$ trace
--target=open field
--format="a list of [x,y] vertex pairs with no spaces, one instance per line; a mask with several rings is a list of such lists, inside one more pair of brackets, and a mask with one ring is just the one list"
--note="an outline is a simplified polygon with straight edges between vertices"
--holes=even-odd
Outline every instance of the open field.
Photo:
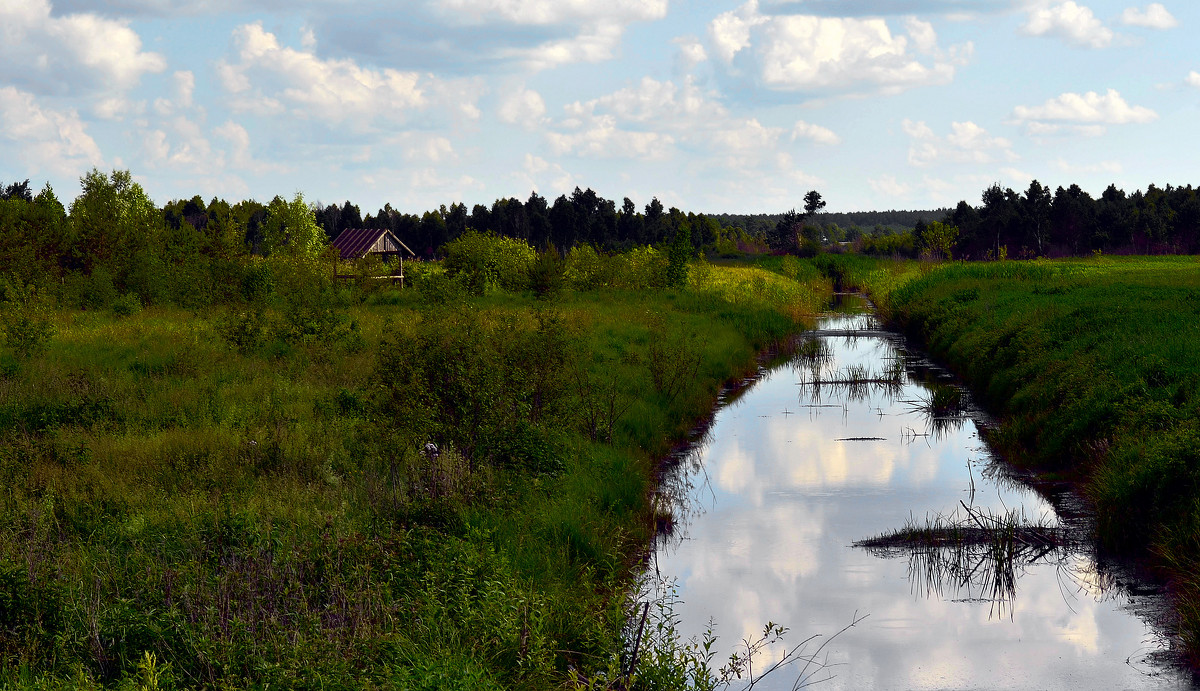
[[1099,539],[1108,547],[1124,550],[1150,549],[1175,586],[1182,622],[1182,637],[1193,659],[1200,659],[1200,347],[1200,261],[1193,257],[1102,257],[1080,260],[931,265],[880,263],[849,257],[830,262],[833,277],[871,290],[889,318],[926,344],[930,351],[962,375],[981,400],[1003,420],[990,439],[1012,462],[1080,482],[1097,507]]
[[828,287],[810,266],[798,282],[760,269],[698,266],[684,289],[567,291],[550,301],[502,291],[471,298],[388,291],[304,320],[271,305],[233,304],[192,311],[174,308],[53,312],[51,338],[24,355],[8,348],[0,364],[0,657],[3,688],[206,687],[555,688],[569,679],[569,669],[610,676],[619,668],[631,573],[655,523],[648,499],[655,459],[710,408],[721,383],[753,366],[756,352],[791,335],[824,301]]

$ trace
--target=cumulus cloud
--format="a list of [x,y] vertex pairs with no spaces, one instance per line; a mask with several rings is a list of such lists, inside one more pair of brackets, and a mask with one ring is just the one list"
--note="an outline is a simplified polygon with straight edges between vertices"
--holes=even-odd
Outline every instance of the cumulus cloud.
[[973,49],[970,43],[943,51],[938,47],[936,32],[931,24],[912,18],[905,21],[907,35],[894,33],[885,20],[878,18],[848,18],[801,15],[770,15],[759,12],[758,0],[749,0],[745,5],[716,17],[709,25],[709,37],[714,53],[724,68],[733,76],[750,80],[775,91],[854,90],[865,87],[892,92],[923,85],[947,83],[953,79],[956,67],[968,59]]
[[[660,81],[646,77],[637,84],[586,102],[575,102],[565,107],[565,117],[558,122],[556,130],[546,136],[555,153],[600,157],[620,157],[650,159],[662,159],[669,155],[680,138],[698,135],[697,126],[709,132],[714,121],[724,121],[728,116],[723,107],[707,98],[689,77],[681,86],[671,81]],[[741,136],[741,133],[725,132],[719,136],[726,138]]]
[[316,0],[325,19],[314,23],[322,41],[347,54],[381,63],[414,66],[435,71],[493,70],[505,63],[537,70],[568,63],[605,61],[615,56],[630,24],[665,18],[668,0],[613,0],[605,3],[592,0],[425,0],[407,3],[403,12],[398,14],[371,9],[364,11],[346,11],[346,6],[336,0]]
[[[565,117],[555,122],[546,139],[554,153],[593,157],[617,157],[650,160],[671,158],[679,154],[702,154],[693,168],[696,174],[718,173],[756,188],[754,193],[787,195],[783,191],[793,185],[813,184],[820,181],[795,167],[789,145],[799,141],[823,144],[837,143],[837,135],[825,127],[801,121],[787,128],[732,114],[710,93],[705,93],[690,76],[678,83],[645,77],[638,83],[590,101],[572,103],[565,108]],[[728,183],[727,189],[732,193],[734,183]]]
[[144,74],[164,71],[166,60],[157,53],[143,51],[141,38],[126,22],[107,19],[88,13],[81,13],[52,16],[49,0],[11,0],[0,3],[0,79],[20,84],[33,91],[44,93],[63,93],[106,89],[126,90],[137,84]]
[[1185,83],[1190,86],[1200,88],[1200,72],[1193,70],[1188,75],[1185,79]]
[[346,125],[361,131],[407,121],[413,113],[436,107],[468,119],[478,118],[480,112],[475,104],[479,90],[464,81],[446,81],[418,72],[367,68],[348,58],[321,59],[312,48],[300,50],[281,45],[277,37],[264,29],[261,22],[239,26],[233,33],[233,55],[218,62],[216,69],[220,82],[232,97],[230,104],[235,111],[267,115],[290,114],[295,117],[333,125]]
[[525,155],[521,171],[516,173],[512,176],[524,187],[540,193],[544,190],[549,190],[565,193],[573,189],[576,185],[575,178],[558,163],[551,163],[538,156],[528,153]]
[[608,0],[604,2],[596,2],[592,0],[437,0],[431,4],[456,21],[467,23],[477,23],[497,19],[516,24],[537,25],[551,25],[567,23],[605,22],[620,24],[659,19],[666,16],[668,0]]
[[708,59],[708,54],[702,42],[696,36],[683,36],[673,39],[672,43],[678,47],[676,58],[677,63],[683,71],[689,70]]
[[285,165],[257,160],[251,153],[251,140],[248,132],[242,125],[230,120],[213,130],[215,135],[229,142],[229,148],[227,160],[233,169],[244,170],[256,175],[289,172],[289,168]]
[[968,163],[985,164],[1001,160],[1012,161],[1018,158],[1011,148],[1011,144],[1007,139],[990,135],[985,129],[970,121],[951,123],[951,131],[944,137],[939,136],[924,122],[905,119],[902,124],[903,131],[911,138],[908,159],[911,165],[918,166],[947,163]]
[[1072,45],[1093,48],[1103,48],[1109,46],[1114,38],[1114,33],[1101,22],[1088,7],[1080,5],[1071,0],[1057,4],[1040,3],[1032,8],[1026,22],[1020,27],[1025,34],[1033,36],[1053,36],[1063,39]]
[[1178,26],[1178,20],[1160,3],[1152,3],[1143,10],[1136,8],[1128,8],[1122,13],[1121,20],[1123,24],[1163,30],[1170,29]]
[[1103,95],[1093,92],[1081,94],[1067,92],[1038,106],[1016,106],[1011,117],[1014,122],[1025,124],[1028,134],[1053,134],[1064,130],[1090,136],[1102,135],[1107,125],[1138,124],[1148,123],[1158,119],[1157,112],[1141,106],[1132,106],[1114,89],[1110,89]]
[[520,87],[502,99],[497,114],[500,120],[504,123],[518,125],[531,130],[543,123],[546,111],[546,107],[542,97],[537,91]]
[[91,166],[104,166],[104,161],[99,148],[86,130],[86,126],[74,110],[58,111],[41,106],[34,95],[11,86],[0,87],[0,138],[10,140],[19,154],[12,159],[21,159],[30,174],[35,175],[44,170],[63,176],[77,176],[81,170]]
[[675,140],[669,135],[648,131],[631,131],[618,128],[616,118],[610,115],[591,117],[586,127],[567,132],[551,132],[547,134],[547,140],[553,151],[559,155],[571,153],[579,156],[651,159],[661,159],[667,156]]
[[819,144],[830,145],[835,145],[841,142],[840,137],[835,133],[827,128],[802,121],[797,121],[791,133],[791,140],[795,141],[798,139],[807,139]]

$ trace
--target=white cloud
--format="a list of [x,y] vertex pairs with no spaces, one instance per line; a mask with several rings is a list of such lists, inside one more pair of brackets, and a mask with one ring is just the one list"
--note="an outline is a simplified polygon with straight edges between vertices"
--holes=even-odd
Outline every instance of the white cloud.
[[1079,5],[1072,0],[1060,3],[1052,5],[1042,2],[1032,8],[1026,22],[1021,28],[1025,34],[1035,36],[1057,36],[1076,46],[1095,48],[1105,48],[1113,42],[1114,33],[1099,20],[1088,7]]
[[665,18],[667,10],[667,0],[607,0],[601,3],[590,0],[439,0],[432,4],[448,16],[462,23],[481,23],[488,20],[500,19],[511,23],[527,25],[550,25],[568,23],[607,22],[625,24],[637,21],[647,21]]
[[830,145],[840,144],[841,140],[839,136],[831,130],[821,126],[801,121],[797,121],[792,131],[791,138],[792,142],[798,139],[807,139],[819,144]]
[[125,90],[135,86],[144,74],[162,72],[167,64],[162,55],[143,51],[140,36],[124,22],[102,18],[94,14],[71,14],[52,16],[50,0],[6,0],[0,3],[0,79],[25,85],[32,90],[55,93],[99,90],[103,88]]
[[1143,10],[1135,8],[1128,8],[1122,13],[1121,20],[1123,24],[1163,30],[1170,29],[1178,26],[1178,20],[1160,3],[1152,3]]
[[678,47],[676,61],[684,71],[689,70],[708,59],[708,55],[704,46],[699,39],[694,36],[683,36],[672,39],[672,43]]
[[524,158],[522,171],[513,175],[523,186],[540,193],[544,190],[548,190],[548,196],[554,196],[554,192],[566,193],[572,190],[576,185],[575,178],[558,163],[551,163],[540,157],[527,153]]
[[123,96],[113,96],[101,99],[94,103],[92,107],[92,113],[97,117],[107,120],[122,120],[127,116],[144,114],[146,105],[144,101],[133,101]]
[[[554,153],[594,157],[615,157],[657,160],[671,158],[678,154],[699,154],[690,169],[697,175],[716,174],[724,178],[734,177],[754,189],[756,194],[786,196],[785,190],[794,185],[819,183],[816,178],[796,169],[788,145],[799,139],[826,144],[837,143],[837,135],[826,128],[799,121],[791,129],[762,123],[757,119],[734,116],[710,93],[705,93],[690,76],[678,83],[646,77],[634,85],[586,102],[575,102],[565,107],[565,117],[555,123],[546,138]],[[734,185],[725,187],[732,194]]]
[[618,128],[616,118],[610,115],[590,117],[586,127],[573,132],[551,132],[547,134],[547,139],[553,151],[558,155],[570,153],[581,156],[650,159],[666,158],[675,141],[673,137],[655,132],[622,130]]
[[895,176],[890,174],[885,174],[877,178],[869,178],[868,183],[872,189],[878,194],[890,197],[905,197],[909,196],[912,190],[911,185],[899,182]]
[[1104,133],[1106,125],[1141,124],[1148,123],[1158,119],[1157,113],[1146,107],[1129,105],[1116,90],[1110,88],[1103,96],[1093,91],[1083,94],[1065,93],[1056,98],[1050,99],[1040,106],[1018,106],[1014,109],[1012,117],[1015,123],[1025,124],[1027,133],[1034,135],[1054,134],[1064,130],[1088,136],[1096,136]]
[[438,165],[443,165],[457,160],[457,155],[450,140],[442,136],[428,132],[413,131],[400,134],[387,140],[386,144],[397,145],[402,148],[405,161]]
[[634,22],[659,20],[666,16],[668,0],[611,0],[604,2],[589,0],[434,0],[428,4],[435,14],[450,25],[467,26],[493,25],[498,35],[505,33],[504,24],[540,27],[552,30],[557,36],[535,41],[534,45],[518,45],[498,50],[494,57],[501,60],[515,60],[535,69],[543,69],[566,63],[604,61],[613,57],[624,35],[625,29]]
[[543,123],[545,119],[546,107],[543,99],[537,91],[520,87],[510,93],[507,97],[502,100],[497,113],[500,120],[505,123],[517,125],[530,129],[534,129]]
[[193,103],[193,98],[195,86],[195,79],[194,74],[190,71],[176,71],[174,75],[176,86],[176,103],[183,108],[190,108]]
[[1123,167],[1118,161],[1102,161],[1094,164],[1086,165],[1075,165],[1068,162],[1064,159],[1060,157],[1052,163],[1059,170],[1066,173],[1100,173],[1119,174],[1123,172]]
[[1185,83],[1190,86],[1200,88],[1200,72],[1193,70],[1188,75],[1185,79]]
[[264,30],[260,22],[239,27],[232,33],[236,54],[233,61],[221,61],[216,68],[223,85],[234,97],[231,104],[236,110],[268,115],[289,109],[294,116],[334,124],[346,123],[363,128],[374,122],[395,122],[404,120],[410,112],[427,105],[426,91],[433,86],[433,77],[390,69],[374,70],[361,67],[351,59],[320,59],[312,52],[281,46],[275,35]]
[[1018,158],[1011,148],[1011,144],[1007,139],[991,136],[985,129],[970,121],[951,123],[951,132],[944,137],[940,137],[923,121],[915,122],[907,119],[902,122],[903,131],[911,138],[908,159],[910,164],[917,166],[948,163],[966,163],[987,164],[999,160],[1012,161]]
[[162,128],[146,131],[143,135],[144,162],[151,168],[167,168],[191,174],[206,175],[217,175],[225,169],[225,154],[214,149],[199,124],[183,116],[177,116],[163,123]]
[[28,172],[35,175],[44,169],[63,176],[78,176],[85,167],[105,165],[99,148],[86,130],[86,126],[74,110],[62,112],[39,106],[34,95],[9,86],[0,87],[0,137],[13,141],[19,155],[11,158],[21,160]]
[[232,168],[247,171],[256,175],[289,171],[289,167],[279,164],[262,162],[255,159],[251,152],[251,143],[248,131],[242,125],[230,120],[213,130],[217,136],[229,142],[230,146],[228,159]]
[[[735,76],[753,79],[767,88],[780,91],[823,90],[854,90],[866,85],[889,93],[921,85],[946,83],[952,80],[956,66],[964,63],[974,49],[970,43],[944,51],[938,48],[936,33],[931,24],[911,18],[904,23],[909,35],[894,34],[882,18],[861,19],[796,15],[765,15],[759,12],[757,0],[749,0],[745,5],[717,17],[709,24],[709,37],[715,53],[725,68]],[[919,60],[913,52],[932,57],[926,61]]]

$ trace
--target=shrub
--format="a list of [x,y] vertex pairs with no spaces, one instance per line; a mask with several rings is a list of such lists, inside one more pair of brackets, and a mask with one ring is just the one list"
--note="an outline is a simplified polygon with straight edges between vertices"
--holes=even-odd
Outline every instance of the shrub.
[[471,230],[444,246],[446,257],[443,264],[447,273],[452,277],[461,277],[468,290],[475,295],[483,295],[497,289],[520,291],[528,287],[529,270],[535,259],[535,251],[525,241],[491,235]]
[[0,303],[0,327],[4,332],[5,344],[12,349],[20,358],[27,358],[42,352],[54,331],[51,319],[51,311],[46,299],[31,285],[13,284],[6,281],[0,287],[3,294],[3,303]]
[[139,297],[135,293],[129,292],[113,301],[111,309],[116,316],[122,317],[131,316],[141,311],[142,307],[142,303]]

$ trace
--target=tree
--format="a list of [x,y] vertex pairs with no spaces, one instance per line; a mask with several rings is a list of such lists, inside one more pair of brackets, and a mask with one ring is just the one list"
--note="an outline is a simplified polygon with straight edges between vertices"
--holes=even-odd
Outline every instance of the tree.
[[1022,208],[1026,225],[1035,240],[1038,255],[1044,255],[1046,242],[1050,228],[1050,218],[1052,203],[1052,196],[1050,190],[1042,185],[1036,179],[1031,182],[1022,201]]
[[811,216],[820,212],[826,206],[826,202],[822,198],[819,192],[812,190],[804,196],[804,208],[806,216]]
[[645,205],[644,226],[646,244],[656,245],[664,240],[666,235],[666,225],[664,215],[664,208],[661,202],[655,196],[651,202]]
[[773,228],[769,230],[767,237],[768,246],[774,251],[783,252],[793,252],[799,247],[799,237],[804,224],[804,216],[793,208],[784,214]]
[[626,248],[642,243],[644,232],[644,218],[639,214],[633,201],[627,197],[625,197],[617,218],[617,239]]
[[1010,188],[1001,188],[999,184],[993,184],[982,193],[983,208],[981,214],[981,222],[984,229],[994,240],[993,250],[995,258],[1000,258],[1006,254],[1008,243],[1011,239],[1011,228],[1017,216],[1020,199],[1019,195]]
[[955,226],[946,224],[938,221],[927,224],[922,223],[919,231],[914,229],[914,234],[919,250],[928,254],[931,259],[950,259],[959,235],[959,229]]
[[291,202],[286,202],[277,195],[268,207],[267,214],[263,229],[264,254],[284,254],[288,256],[306,260],[315,260],[326,246],[326,237],[324,232],[317,224],[314,210],[304,200],[302,193],[297,192]]
[[530,225],[530,243],[536,247],[546,247],[550,240],[550,228],[549,207],[546,199],[533,191],[525,204],[525,209]]

